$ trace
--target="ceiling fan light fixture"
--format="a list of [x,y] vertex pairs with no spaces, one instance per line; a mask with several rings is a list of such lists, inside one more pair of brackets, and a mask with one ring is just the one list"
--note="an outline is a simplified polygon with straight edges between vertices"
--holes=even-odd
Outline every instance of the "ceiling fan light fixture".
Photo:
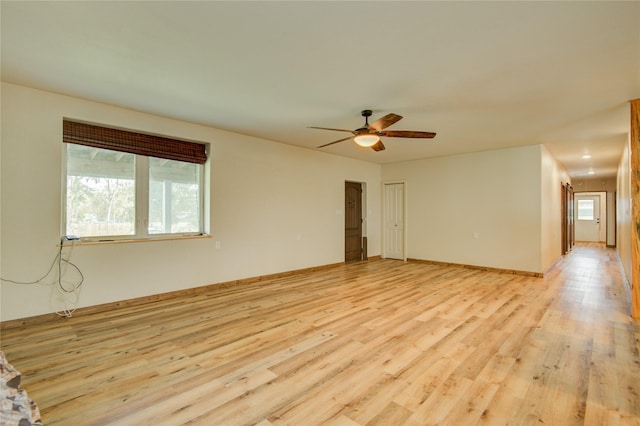
[[378,135],[372,134],[362,134],[354,137],[354,142],[360,146],[365,147],[370,147],[374,145],[378,142],[380,141],[380,137]]

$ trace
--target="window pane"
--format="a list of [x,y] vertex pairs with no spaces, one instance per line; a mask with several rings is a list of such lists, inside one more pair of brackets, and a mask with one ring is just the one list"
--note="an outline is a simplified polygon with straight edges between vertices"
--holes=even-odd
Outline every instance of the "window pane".
[[84,237],[96,236],[134,235],[135,228],[135,155],[114,151],[67,143],[67,182],[66,205],[66,234]]
[[195,233],[200,232],[200,181],[201,165],[192,163],[155,158],[149,158],[149,225],[148,234],[173,233]]
[[578,220],[594,220],[594,200],[578,200]]

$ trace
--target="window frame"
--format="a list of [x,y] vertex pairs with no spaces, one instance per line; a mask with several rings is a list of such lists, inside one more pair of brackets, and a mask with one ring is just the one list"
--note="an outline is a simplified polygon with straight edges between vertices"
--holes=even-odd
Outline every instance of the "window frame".
[[[134,234],[123,235],[79,236],[82,242],[146,241],[207,236],[205,227],[207,223],[205,215],[208,210],[206,204],[209,199],[207,195],[208,181],[205,177],[208,169],[207,164],[209,159],[207,154],[205,162],[192,162],[180,160],[173,160],[196,164],[198,168],[198,186],[199,194],[198,201],[199,217],[198,223],[199,231],[167,233],[149,233],[149,217],[150,205],[149,195],[150,177],[149,160],[150,156],[133,153],[135,157],[134,164]],[[74,142],[64,142],[64,149],[61,182],[62,195],[61,212],[61,232],[63,236],[69,236],[67,228],[67,201],[68,189],[67,185],[68,175],[68,144],[74,144]],[[204,146],[207,153],[207,145],[203,143],[198,143]],[[97,148],[101,150],[110,148]],[[118,151],[116,148],[111,151]]]
[[[144,192],[138,193],[138,188],[136,185],[136,208],[144,209],[144,213],[139,216],[144,219],[141,227],[144,231],[144,236],[141,236],[142,239],[164,239],[179,236],[194,236],[205,235],[205,191],[207,187],[205,177],[205,172],[206,168],[205,164],[198,164],[198,185],[199,191],[198,202],[199,216],[198,225],[199,231],[185,232],[155,233],[149,233],[150,195],[150,170],[149,159],[152,157],[146,156],[136,155],[136,163],[139,159],[141,164],[145,164],[139,168],[146,172],[146,178],[144,181]],[[136,168],[136,179],[138,179],[138,168]],[[144,206],[139,205],[139,199]]]
[[[582,221],[591,221],[595,220],[595,200],[591,199],[577,199],[577,220]],[[590,204],[590,218],[581,215],[585,212],[585,208],[580,208],[581,203],[582,205]]]

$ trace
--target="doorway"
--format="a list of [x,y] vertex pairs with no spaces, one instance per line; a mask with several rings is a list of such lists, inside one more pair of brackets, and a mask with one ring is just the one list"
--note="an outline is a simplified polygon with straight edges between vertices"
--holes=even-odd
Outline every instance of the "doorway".
[[574,194],[573,189],[569,183],[561,183],[561,207],[562,239],[562,254],[568,254],[572,249],[575,242],[574,239],[575,232],[574,231]]
[[389,183],[384,185],[384,257],[392,259],[405,260],[405,215],[404,211],[405,203],[405,187],[404,183]]
[[583,242],[606,242],[606,192],[590,192],[588,193],[575,193],[575,200],[574,211],[575,221],[575,240]]
[[362,260],[363,253],[362,210],[362,184],[355,182],[345,182],[345,262],[352,262]]

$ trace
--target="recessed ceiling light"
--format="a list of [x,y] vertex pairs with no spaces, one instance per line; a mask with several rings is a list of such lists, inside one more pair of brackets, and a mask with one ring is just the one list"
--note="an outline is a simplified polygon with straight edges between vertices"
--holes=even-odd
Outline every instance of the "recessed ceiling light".
[[584,159],[590,159],[591,157],[591,155],[589,154],[585,154],[581,157]]
[[595,173],[596,172],[592,170],[587,173],[590,175],[594,175]]

